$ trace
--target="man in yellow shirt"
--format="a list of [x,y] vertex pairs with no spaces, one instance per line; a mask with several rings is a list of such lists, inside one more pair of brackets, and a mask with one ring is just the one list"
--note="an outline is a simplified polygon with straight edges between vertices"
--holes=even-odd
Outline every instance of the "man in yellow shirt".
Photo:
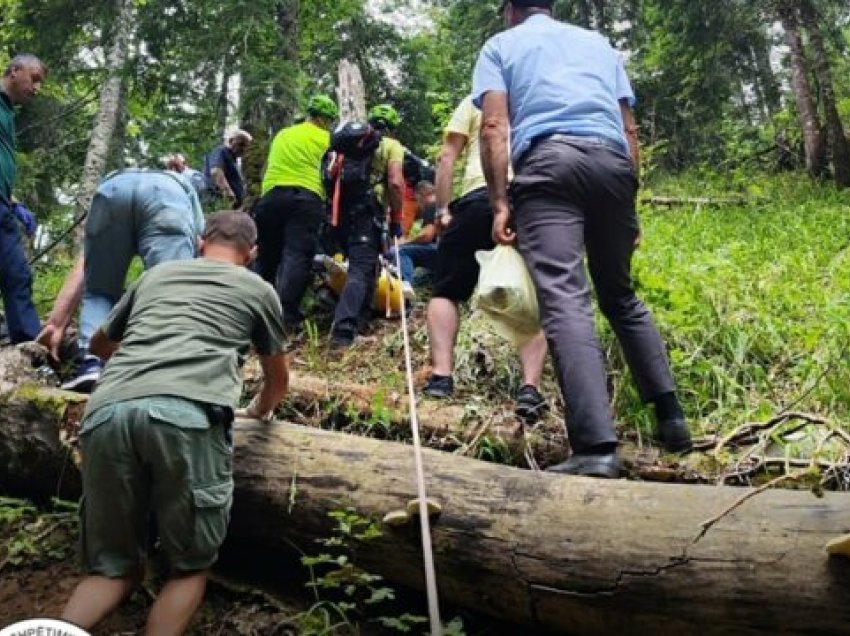
[[390,215],[390,237],[401,237],[403,196],[405,184],[403,174],[404,149],[400,142],[391,136],[400,123],[399,113],[387,103],[371,108],[368,115],[369,124],[383,136],[372,157],[369,172],[369,188],[356,199],[342,202],[337,233],[347,254],[349,266],[346,282],[336,306],[332,331],[332,345],[336,348],[344,348],[353,344],[356,334],[366,328],[371,316],[371,306],[378,266],[378,255],[381,251],[381,234],[388,207]]
[[258,265],[260,275],[277,289],[283,310],[284,324],[288,334],[298,329],[303,319],[300,306],[310,280],[313,259],[319,247],[319,233],[325,216],[324,193],[320,170],[322,158],[329,146],[329,131],[338,114],[337,104],[329,96],[317,95],[310,99],[307,110],[309,116],[304,122],[283,129],[277,133],[271,145],[262,186],[262,196],[253,210],[258,230]]
[[[479,153],[479,133],[481,125],[481,112],[474,106],[470,97],[466,97],[455,110],[447,126],[436,175],[437,221],[444,228],[438,247],[433,282],[433,296],[427,311],[427,323],[432,359],[432,374],[423,392],[432,397],[444,398],[452,395],[454,388],[452,376],[454,346],[459,326],[458,303],[469,300],[478,281],[479,265],[475,257],[475,251],[494,249],[491,233],[493,217]],[[518,350],[524,381],[517,394],[517,415],[528,421],[535,421],[547,406],[538,389],[547,350],[545,338],[542,331]],[[461,196],[451,202],[455,161],[465,154]]]

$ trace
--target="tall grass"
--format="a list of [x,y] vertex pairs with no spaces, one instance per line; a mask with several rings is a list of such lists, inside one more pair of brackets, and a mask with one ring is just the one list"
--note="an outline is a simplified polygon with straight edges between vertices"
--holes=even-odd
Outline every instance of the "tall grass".
[[[638,292],[652,310],[668,347],[676,382],[696,433],[710,433],[739,425],[745,421],[764,418],[788,408],[816,412],[846,425],[850,411],[850,366],[848,362],[850,291],[850,194],[800,178],[761,178],[736,189],[749,200],[745,205],[721,207],[686,206],[669,209],[642,207],[643,242],[635,257],[634,270]],[[623,365],[609,328],[600,321],[604,345],[611,352],[616,408],[622,419],[649,427],[650,412],[641,407],[632,383],[618,371]],[[727,196],[729,184],[708,179],[681,178],[656,184],[655,192],[685,196]]]

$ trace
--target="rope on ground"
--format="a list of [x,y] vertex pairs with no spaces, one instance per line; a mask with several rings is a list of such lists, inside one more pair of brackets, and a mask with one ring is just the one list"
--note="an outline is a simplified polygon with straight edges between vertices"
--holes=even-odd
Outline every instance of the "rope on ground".
[[[431,632],[432,636],[441,636],[442,632],[432,544],[422,456],[422,452],[412,368],[409,333],[403,295],[403,289],[400,311],[401,316],[407,385],[409,396],[410,415],[413,441],[422,543],[426,580],[426,586]],[[398,238],[394,237],[396,267],[400,274],[401,270],[400,252]],[[391,288],[391,279],[387,279],[387,286]]]

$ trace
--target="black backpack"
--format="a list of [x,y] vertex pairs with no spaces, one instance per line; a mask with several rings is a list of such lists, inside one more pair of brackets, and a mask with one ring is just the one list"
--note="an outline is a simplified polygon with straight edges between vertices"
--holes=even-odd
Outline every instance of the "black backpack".
[[331,225],[335,227],[339,224],[339,212],[349,212],[360,206],[368,204],[374,196],[371,175],[372,162],[382,138],[381,133],[369,124],[350,122],[339,125],[331,134],[330,147],[322,160],[322,176],[326,192],[331,204]]

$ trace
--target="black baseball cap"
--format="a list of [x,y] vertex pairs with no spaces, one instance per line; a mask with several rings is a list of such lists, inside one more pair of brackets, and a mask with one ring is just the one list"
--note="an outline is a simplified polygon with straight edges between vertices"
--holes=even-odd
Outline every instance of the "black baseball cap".
[[501,14],[507,5],[511,4],[516,7],[532,7],[551,8],[554,3],[554,0],[502,0],[497,13]]

